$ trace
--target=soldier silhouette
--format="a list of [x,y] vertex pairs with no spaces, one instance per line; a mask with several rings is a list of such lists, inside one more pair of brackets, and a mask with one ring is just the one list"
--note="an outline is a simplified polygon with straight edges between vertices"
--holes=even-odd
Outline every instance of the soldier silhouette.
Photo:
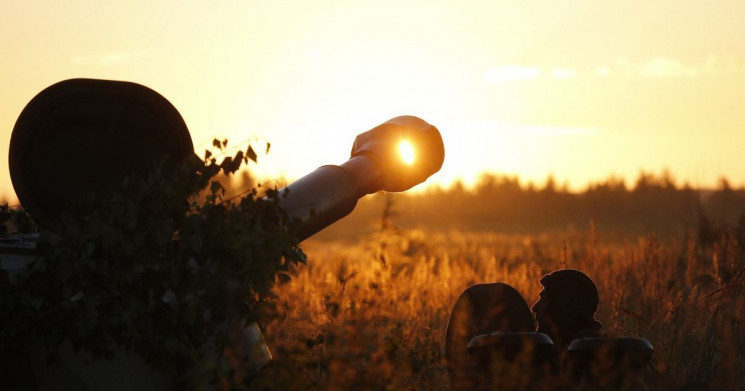
[[[576,269],[561,269],[543,276],[539,282],[544,287],[532,309],[534,320],[526,302],[515,289],[505,283],[476,284],[466,289],[460,296],[453,307],[446,337],[446,357],[452,390],[477,390],[497,388],[523,390],[558,390],[563,388],[559,373],[569,345],[575,339],[600,337],[601,323],[595,319],[599,301],[597,287],[590,277]],[[520,354],[527,354],[527,366],[520,366]],[[578,373],[585,368],[584,363],[582,368],[574,365]]]
[[592,279],[582,272],[574,269],[560,269],[542,277],[540,283],[543,287],[538,300],[532,307],[538,327],[537,331],[549,335],[557,348],[562,349],[571,343],[574,339],[590,337],[600,337],[600,330],[603,325],[594,318],[598,305],[598,290]]

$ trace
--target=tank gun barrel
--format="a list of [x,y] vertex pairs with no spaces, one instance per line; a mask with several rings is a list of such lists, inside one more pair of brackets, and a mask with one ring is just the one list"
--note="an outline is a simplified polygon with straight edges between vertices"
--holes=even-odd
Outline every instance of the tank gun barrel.
[[354,142],[349,160],[340,165],[325,165],[280,190],[280,207],[292,218],[300,221],[295,231],[301,241],[307,238],[352,212],[360,197],[379,191],[399,192],[404,191],[424,181],[441,168],[444,160],[444,146],[439,131],[433,126],[418,117],[410,116],[401,116],[392,119],[372,129],[357,136]]

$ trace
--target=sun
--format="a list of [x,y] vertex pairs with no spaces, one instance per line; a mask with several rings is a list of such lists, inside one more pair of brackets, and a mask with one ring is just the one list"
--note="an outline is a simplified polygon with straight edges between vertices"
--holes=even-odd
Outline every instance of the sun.
[[398,148],[400,156],[404,163],[408,165],[412,165],[415,159],[415,152],[414,148],[411,143],[407,140],[403,140],[399,142]]

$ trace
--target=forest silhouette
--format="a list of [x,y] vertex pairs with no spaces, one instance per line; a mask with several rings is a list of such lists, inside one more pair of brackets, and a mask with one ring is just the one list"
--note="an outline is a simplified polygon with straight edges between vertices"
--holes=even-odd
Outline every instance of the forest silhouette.
[[435,188],[419,193],[380,193],[361,199],[353,213],[320,233],[316,238],[350,240],[379,229],[381,216],[386,203],[390,204],[386,212],[400,228],[425,227],[429,230],[443,230],[489,231],[509,233],[544,233],[569,230],[586,230],[589,226],[620,238],[629,236],[654,234],[663,237],[678,235],[696,235],[700,242],[709,243],[726,231],[744,232],[745,226],[745,189],[732,187],[727,179],[721,178],[716,189],[695,189],[687,184],[679,185],[669,172],[665,171],[657,175],[645,172],[640,173],[632,186],[627,186],[623,180],[614,177],[589,185],[582,192],[572,192],[565,186],[559,187],[551,175],[540,188],[532,184],[523,185],[518,177],[484,173],[473,189],[468,189],[459,182],[447,189]]

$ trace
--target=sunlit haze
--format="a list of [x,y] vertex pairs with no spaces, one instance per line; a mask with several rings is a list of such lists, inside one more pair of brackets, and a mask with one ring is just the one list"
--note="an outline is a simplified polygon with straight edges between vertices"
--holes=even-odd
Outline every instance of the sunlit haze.
[[[745,4],[741,0],[608,2],[589,0],[571,2],[521,1],[215,1],[6,1],[0,14],[0,152],[7,163],[8,145],[15,120],[28,101],[45,87],[65,79],[81,77],[132,81],[148,86],[169,99],[184,117],[199,155],[215,136],[238,143],[272,144],[269,155],[260,155],[255,170],[264,178],[298,178],[321,165],[344,163],[356,135],[399,115],[416,115],[439,128],[447,152],[442,170],[426,182],[446,186],[459,179],[471,185],[483,171],[519,176],[523,183],[543,184],[549,175],[577,190],[613,175],[632,184],[640,170],[657,173],[667,168],[680,181],[695,187],[713,187],[722,175],[738,186],[745,184],[745,22]],[[15,198],[5,163],[0,171],[0,199]]]

